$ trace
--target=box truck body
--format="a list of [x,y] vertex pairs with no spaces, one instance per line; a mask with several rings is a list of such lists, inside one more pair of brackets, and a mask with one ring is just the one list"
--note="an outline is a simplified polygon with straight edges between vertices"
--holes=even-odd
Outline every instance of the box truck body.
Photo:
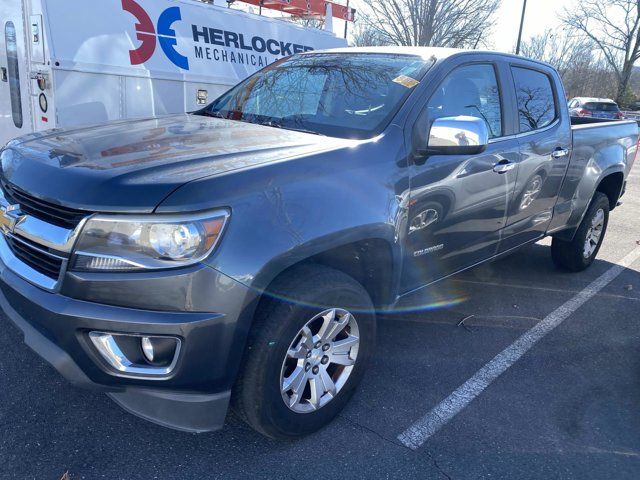
[[194,110],[203,106],[247,76],[279,59],[301,51],[345,46],[347,41],[328,31],[303,27],[282,19],[266,17],[193,0],[104,0],[97,2],[82,0],[20,0],[0,4],[0,144],[22,134],[58,127],[80,126],[121,119],[155,116]]

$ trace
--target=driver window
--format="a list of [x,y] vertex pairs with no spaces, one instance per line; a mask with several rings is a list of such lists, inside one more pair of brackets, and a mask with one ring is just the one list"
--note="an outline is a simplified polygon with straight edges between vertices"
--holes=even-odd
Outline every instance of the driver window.
[[475,64],[456,68],[443,82],[431,98],[428,105],[428,115],[431,120],[442,117],[447,117],[463,115],[481,118],[488,124],[490,138],[495,138],[502,135],[502,116],[499,90],[494,68],[489,64]]

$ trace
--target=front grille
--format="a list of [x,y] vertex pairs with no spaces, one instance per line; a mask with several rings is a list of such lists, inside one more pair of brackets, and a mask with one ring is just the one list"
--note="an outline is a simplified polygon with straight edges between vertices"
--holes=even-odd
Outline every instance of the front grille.
[[6,241],[15,256],[19,258],[22,262],[26,264],[35,270],[53,279],[58,280],[62,267],[63,259],[45,251],[40,247],[33,245],[28,241],[9,235],[5,235]]
[[44,221],[67,229],[74,229],[82,219],[91,213],[90,212],[66,207],[42,200],[31,195],[6,182],[2,182],[2,190],[7,201],[12,204],[20,204],[20,209],[23,213],[40,219]]

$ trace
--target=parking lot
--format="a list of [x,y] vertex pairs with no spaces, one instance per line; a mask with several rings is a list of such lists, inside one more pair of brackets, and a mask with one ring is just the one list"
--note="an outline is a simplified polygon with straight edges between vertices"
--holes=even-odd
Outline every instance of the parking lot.
[[[60,479],[67,471],[71,478],[147,479],[156,478],[310,478],[640,478],[640,249],[640,171],[632,173],[624,204],[612,214],[607,236],[597,262],[582,274],[559,273],[551,263],[548,240],[538,243],[505,259],[462,274],[429,291],[403,313],[381,318],[376,359],[353,401],[335,422],[319,433],[297,441],[285,443],[264,439],[231,414],[223,431],[195,436],[158,427],[129,415],[103,395],[73,388],[25,346],[18,331],[4,317],[0,321],[0,478]],[[555,322],[533,341],[513,343],[543,320]],[[621,262],[630,264],[627,269],[615,269]]]

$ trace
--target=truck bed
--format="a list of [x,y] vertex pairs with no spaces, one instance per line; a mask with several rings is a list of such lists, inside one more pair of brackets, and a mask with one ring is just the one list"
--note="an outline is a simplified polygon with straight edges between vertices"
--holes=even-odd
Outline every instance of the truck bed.
[[625,120],[625,119],[620,120],[616,119],[610,119],[591,117],[585,117],[571,116],[571,126],[586,125],[591,125],[603,123],[620,123],[632,121],[636,121],[640,126],[640,120],[630,119]]
[[638,123],[634,120],[614,120],[583,117],[571,117],[571,125],[573,141],[573,152],[571,165],[580,164],[582,168],[586,168],[590,160],[597,155],[603,155],[621,158],[626,155],[625,176],[631,168],[635,159],[638,135]]

